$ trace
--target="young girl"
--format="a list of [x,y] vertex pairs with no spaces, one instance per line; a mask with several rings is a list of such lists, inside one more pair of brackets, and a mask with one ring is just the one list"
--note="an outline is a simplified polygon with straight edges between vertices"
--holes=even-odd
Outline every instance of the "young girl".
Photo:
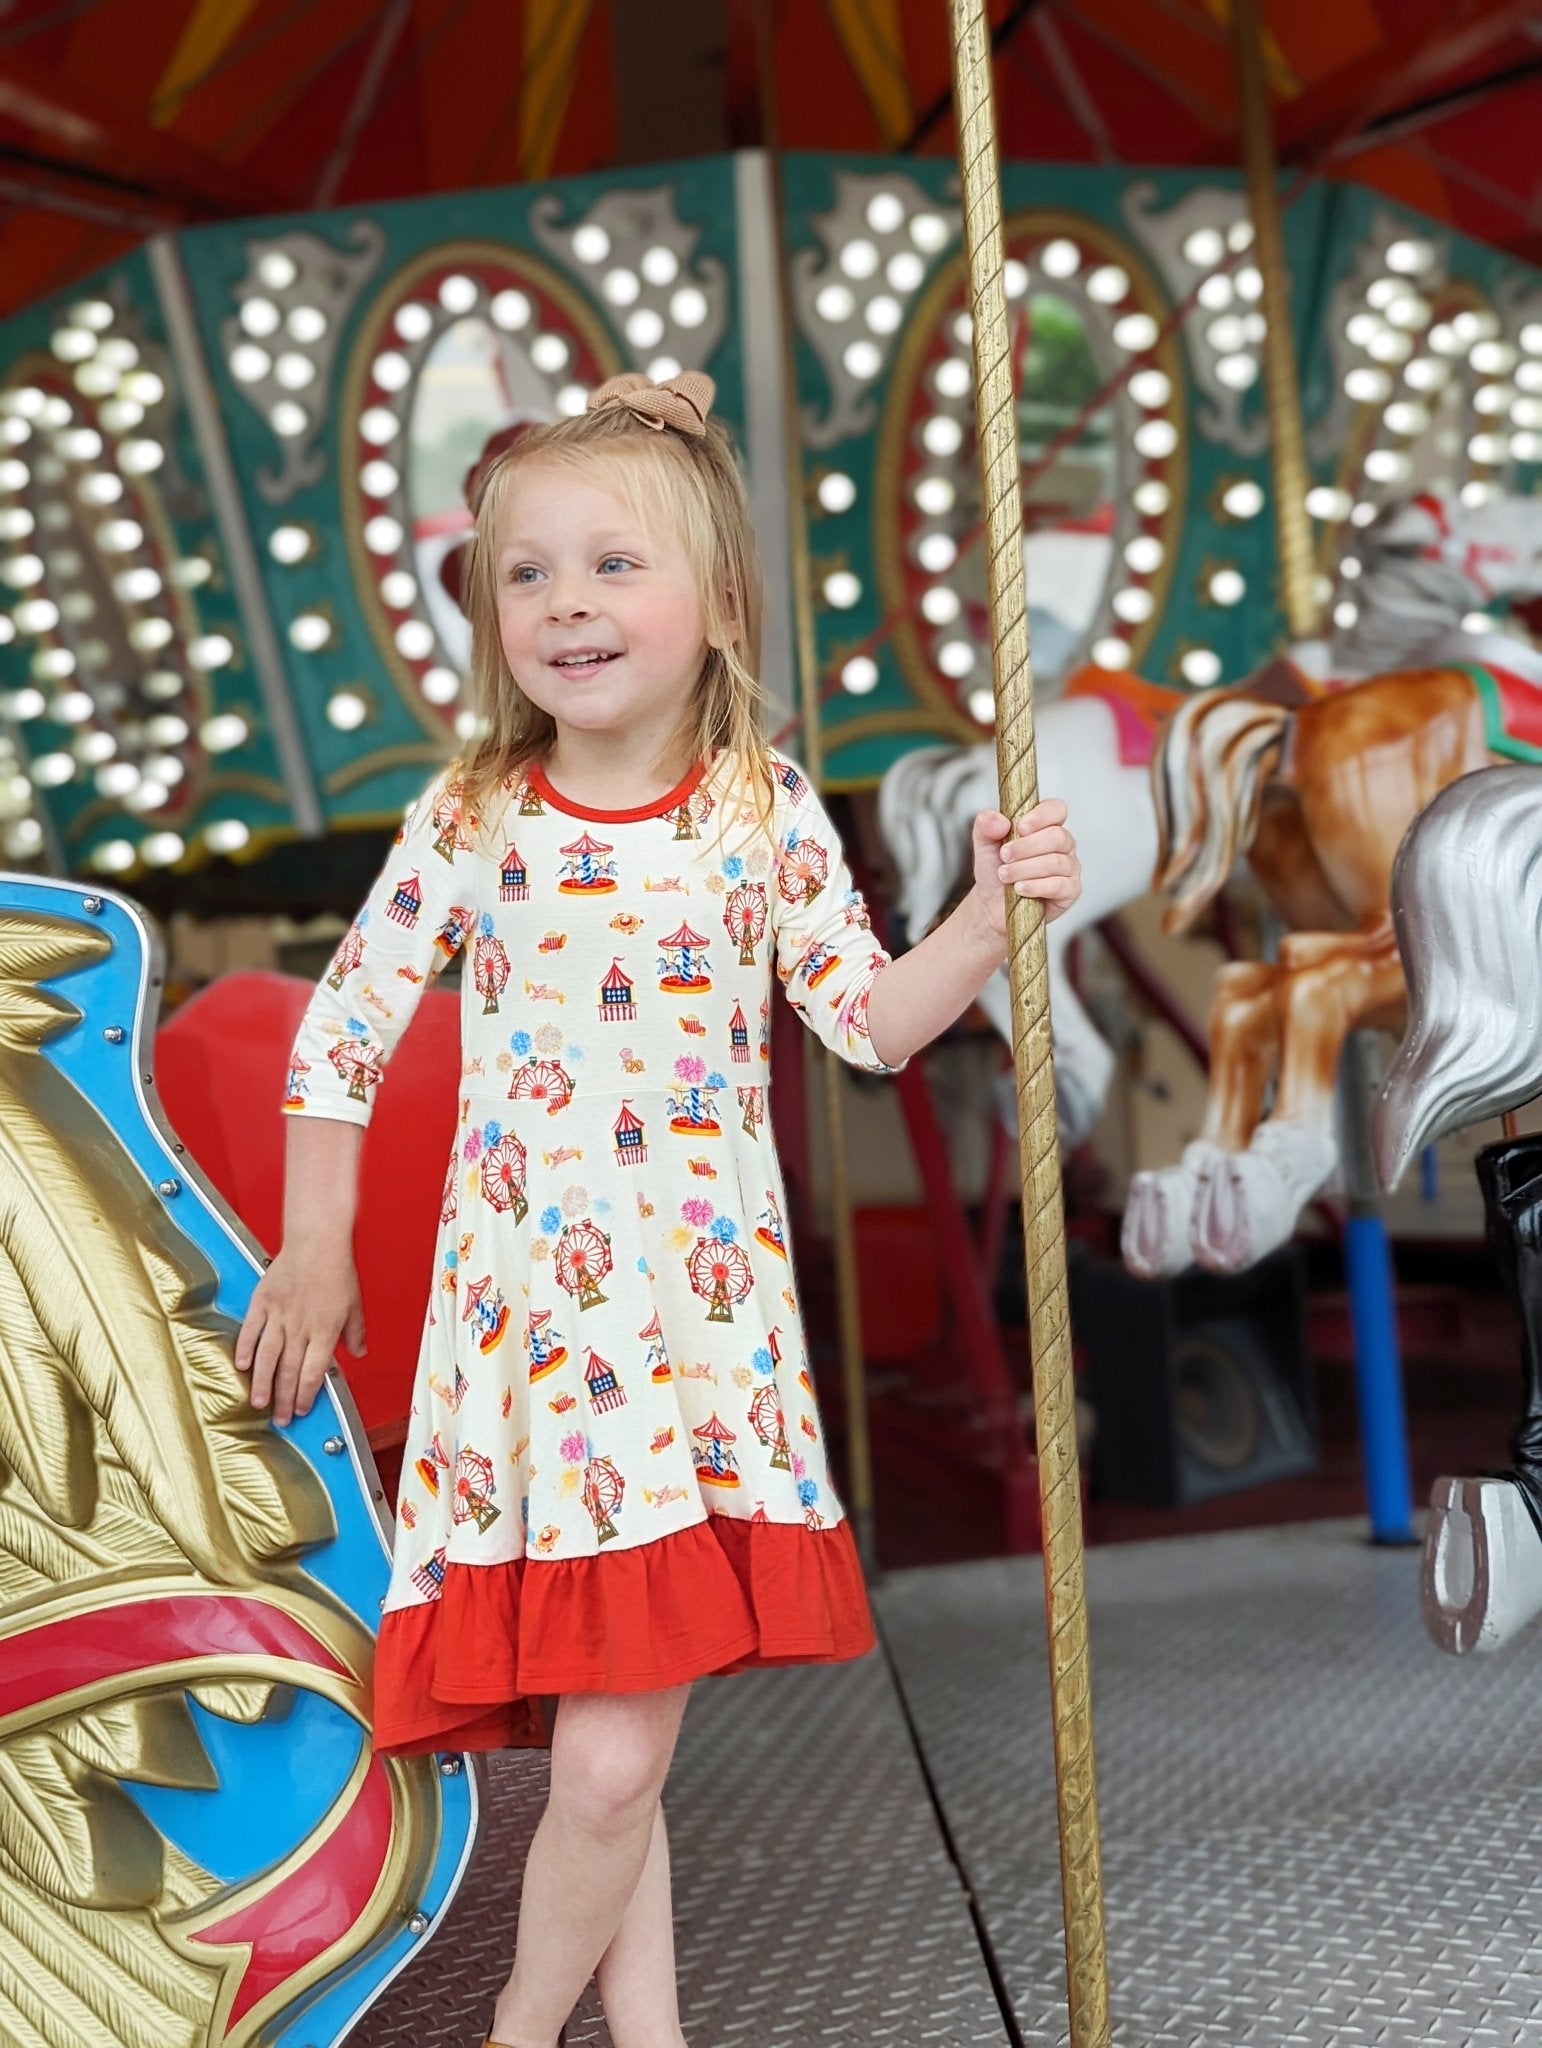
[[293,1057],[284,1246],[258,1285],[236,1349],[255,1403],[284,1424],[312,1403],[340,1336],[357,1355],[365,1340],[351,1248],[358,1148],[386,1058],[433,973],[464,947],[460,1109],[401,1484],[394,1565],[377,1658],[375,1746],[389,1753],[551,1743],[551,1796],[528,1856],[513,1969],[488,2036],[509,2048],[551,2048],[593,1973],[617,2048],[680,2048],[662,1789],[692,1680],[752,1666],[856,1658],[875,1642],[855,1547],[831,1484],[794,1286],[768,1099],[771,972],[823,1042],[856,1066],[893,1072],[960,1014],[1005,954],[1006,889],[1064,910],[1081,886],[1063,805],[1048,800],[1018,824],[985,812],[974,826],[974,890],[938,929],[896,962],[876,942],[829,819],[798,768],[766,743],[756,661],[759,573],[742,482],[706,376],[689,372],[660,387],[631,374],[594,392],[585,415],[532,429],[493,461],[480,489],[467,587],[482,738],[420,798],[303,1019]]

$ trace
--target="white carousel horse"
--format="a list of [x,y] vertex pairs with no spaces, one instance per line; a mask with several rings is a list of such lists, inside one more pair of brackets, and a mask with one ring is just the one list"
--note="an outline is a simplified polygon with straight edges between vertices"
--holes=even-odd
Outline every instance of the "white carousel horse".
[[[1379,1177],[1390,1190],[1418,1150],[1438,1136],[1527,1103],[1542,1092],[1542,764],[1482,768],[1447,787],[1418,818],[1399,849],[1392,882],[1393,915],[1408,988],[1408,1025],[1373,1115],[1373,1141]],[[1425,1625],[1437,1645],[1455,1654],[1501,1648],[1542,1611],[1542,1138],[1532,1134],[1491,1144],[1477,1157],[1490,1241],[1515,1302],[1522,1333],[1523,1403],[1508,1473],[1437,1479],[1432,1492],[1420,1592]]]
[[[1383,668],[1457,659],[1496,663],[1542,681],[1542,661],[1527,644],[1503,635],[1465,633],[1461,620],[1495,595],[1525,583],[1507,573],[1506,560],[1536,553],[1529,543],[1538,508],[1529,500],[1506,500],[1468,509],[1451,500],[1423,497],[1390,505],[1358,539],[1357,620],[1328,649],[1327,666],[1339,678],[1357,680]],[[1133,760],[1128,720],[1112,701],[1083,696],[1041,703],[1034,712],[1040,788],[1066,798],[1082,861],[1083,898],[1047,932],[1060,1122],[1068,1141],[1084,1136],[1101,1113],[1115,1058],[1071,988],[1065,956],[1072,937],[1151,888],[1158,844],[1157,817],[1148,771]],[[998,802],[994,745],[915,748],[887,770],[879,790],[879,821],[899,873],[899,908],[912,944],[929,928],[961,874],[974,815]],[[1010,1043],[1010,996],[1004,971],[988,982],[980,1003]],[[1172,708],[1195,701],[1189,692],[1174,690]],[[1053,688],[1060,675],[1041,671],[1040,681]]]

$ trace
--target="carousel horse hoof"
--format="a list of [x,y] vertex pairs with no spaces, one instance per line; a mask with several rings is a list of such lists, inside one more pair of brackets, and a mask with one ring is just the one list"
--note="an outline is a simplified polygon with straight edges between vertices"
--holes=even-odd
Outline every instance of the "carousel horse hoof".
[[1155,1279],[1174,1276],[1191,1266],[1190,1233],[1192,1210],[1204,1175],[1225,1155],[1205,1141],[1196,1141],[1186,1147],[1178,1166],[1138,1172],[1132,1179],[1126,1204],[1121,1237],[1122,1256],[1127,1269],[1137,1277]]
[[1520,1633],[1542,1610],[1542,1542],[1519,1488],[1509,1480],[1441,1477],[1432,1489],[1421,1575],[1421,1609],[1426,1630],[1436,1646],[1454,1655],[1498,1650]]
[[1330,1134],[1310,1125],[1271,1121],[1258,1127],[1246,1152],[1223,1154],[1201,1185],[1193,1210],[1190,1248],[1193,1259],[1211,1271],[1241,1272],[1287,1241],[1293,1233],[1302,1207],[1325,1183],[1336,1165],[1336,1147]]

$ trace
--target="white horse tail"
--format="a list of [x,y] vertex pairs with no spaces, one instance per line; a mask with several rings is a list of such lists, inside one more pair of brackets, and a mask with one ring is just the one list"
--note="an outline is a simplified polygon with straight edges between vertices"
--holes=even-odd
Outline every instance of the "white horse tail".
[[1420,813],[1403,840],[1394,867],[1391,892],[1393,916],[1408,985],[1408,1024],[1372,1118],[1378,1176],[1391,1189],[1416,1151],[1448,1132],[1519,1107],[1542,1089],[1542,765],[1508,764],[1474,771],[1448,786]]
[[1174,897],[1164,922],[1169,931],[1185,930],[1224,885],[1237,858],[1248,850],[1257,831],[1264,786],[1281,758],[1292,715],[1285,708],[1245,696],[1199,697],[1181,706],[1162,729],[1152,762],[1152,784],[1160,836],[1156,884]]
[[916,944],[932,923],[959,877],[971,840],[973,819],[980,810],[994,808],[998,801],[994,746],[987,743],[974,746],[934,746],[911,749],[885,772],[879,786],[878,811],[880,830],[894,859],[899,881],[899,906],[909,943]]

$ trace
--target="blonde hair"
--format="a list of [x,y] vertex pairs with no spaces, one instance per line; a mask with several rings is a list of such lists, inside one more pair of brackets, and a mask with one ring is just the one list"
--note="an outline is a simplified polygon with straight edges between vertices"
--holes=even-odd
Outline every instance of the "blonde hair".
[[[499,630],[495,535],[514,478],[534,462],[584,473],[602,469],[613,479],[645,532],[656,531],[661,519],[673,525],[691,565],[704,615],[708,648],[681,725],[696,761],[725,756],[720,766],[750,783],[757,822],[770,832],[775,780],[765,730],[765,694],[758,675],[762,580],[747,498],[726,426],[711,415],[701,437],[648,427],[623,408],[614,407],[531,427],[490,465],[473,495],[475,526],[463,589],[472,631],[471,686],[473,707],[484,725],[478,741],[458,758],[451,771],[484,820],[496,786],[512,787],[529,765],[547,754],[556,736],[555,721],[522,691],[505,658]],[[728,805],[718,806],[721,829]]]

